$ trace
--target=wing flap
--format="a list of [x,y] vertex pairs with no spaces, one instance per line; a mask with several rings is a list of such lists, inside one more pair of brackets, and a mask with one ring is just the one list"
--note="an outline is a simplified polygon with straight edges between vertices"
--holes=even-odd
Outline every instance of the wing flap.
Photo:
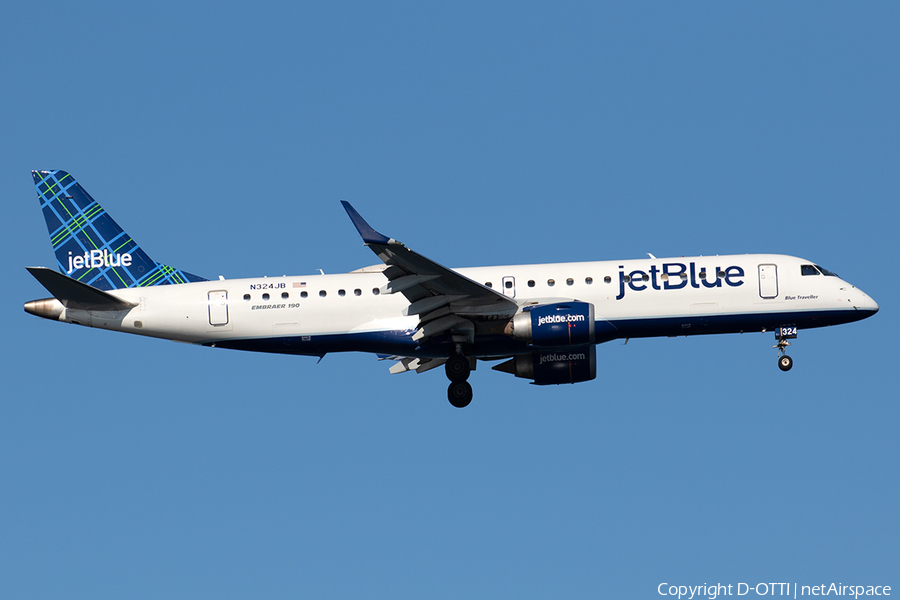
[[403,312],[404,316],[408,316],[416,314],[423,315],[431,312],[458,301],[469,297],[465,295],[437,295],[427,297],[411,303]]
[[401,292],[414,286],[420,284],[439,278],[441,275],[432,274],[427,275],[405,275],[389,281],[386,285],[381,288],[381,293],[386,293],[391,294]]
[[409,371],[414,370],[418,373],[421,373],[443,365],[447,359],[420,358],[416,357],[397,357],[397,362],[389,368],[391,374],[397,374]]

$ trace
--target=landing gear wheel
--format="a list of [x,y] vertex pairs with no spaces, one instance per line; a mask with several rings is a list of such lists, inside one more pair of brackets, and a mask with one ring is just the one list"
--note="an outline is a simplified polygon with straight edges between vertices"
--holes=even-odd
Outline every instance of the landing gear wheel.
[[783,371],[788,371],[792,368],[793,362],[790,356],[786,355],[781,355],[778,360],[778,364],[779,368]]
[[469,405],[473,397],[473,391],[471,385],[466,381],[462,381],[458,382],[452,382],[448,388],[448,398],[451,405],[457,408],[464,408]]
[[776,336],[777,344],[772,347],[777,349],[779,353],[778,363],[779,369],[785,372],[792,368],[793,362],[791,358],[785,353],[787,347],[791,345],[787,340],[797,338],[797,328],[793,326],[781,326],[776,331]]
[[469,361],[467,358],[461,355],[454,355],[449,358],[445,364],[445,371],[447,376],[450,381],[455,383],[464,382],[468,379],[471,371]]

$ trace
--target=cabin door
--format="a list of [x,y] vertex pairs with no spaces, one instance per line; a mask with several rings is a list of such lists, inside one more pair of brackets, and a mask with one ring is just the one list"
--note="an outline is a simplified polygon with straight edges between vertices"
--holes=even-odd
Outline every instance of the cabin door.
[[759,292],[761,298],[768,299],[776,298],[778,294],[777,267],[773,264],[764,264],[758,266],[759,278]]
[[221,326],[229,324],[228,323],[227,291],[214,291],[208,293],[209,305],[209,323],[213,326]]

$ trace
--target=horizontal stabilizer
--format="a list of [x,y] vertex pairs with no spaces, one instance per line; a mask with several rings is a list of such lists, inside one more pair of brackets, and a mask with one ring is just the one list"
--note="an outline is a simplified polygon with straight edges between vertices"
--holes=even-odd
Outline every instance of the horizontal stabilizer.
[[76,280],[54,270],[43,267],[27,267],[27,269],[54,297],[61,301],[67,308],[73,308],[85,310],[108,311],[126,310],[137,305],[136,303],[127,302],[108,293]]

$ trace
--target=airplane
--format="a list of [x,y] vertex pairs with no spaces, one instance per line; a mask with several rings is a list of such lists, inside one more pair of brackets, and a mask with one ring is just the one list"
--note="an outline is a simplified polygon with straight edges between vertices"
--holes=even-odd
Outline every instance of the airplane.
[[785,255],[759,254],[633,259],[612,261],[457,268],[447,268],[373,229],[348,202],[341,202],[362,240],[383,263],[341,274],[210,280],[154,261],[109,215],[68,172],[53,170],[32,172],[59,269],[26,268],[53,297],[26,302],[25,311],[39,317],[86,326],[218,348],[322,357],[327,353],[361,351],[392,361],[390,373],[423,372],[443,366],[449,382],[448,399],[453,407],[466,408],[474,395],[468,377],[479,361],[503,361],[492,368],[541,386],[583,382],[596,378],[596,345],[618,339],[754,332],[774,332],[780,370],[789,371],[794,363],[785,351],[800,330],[854,322],[873,316],[880,307],[866,293],[809,260]]

